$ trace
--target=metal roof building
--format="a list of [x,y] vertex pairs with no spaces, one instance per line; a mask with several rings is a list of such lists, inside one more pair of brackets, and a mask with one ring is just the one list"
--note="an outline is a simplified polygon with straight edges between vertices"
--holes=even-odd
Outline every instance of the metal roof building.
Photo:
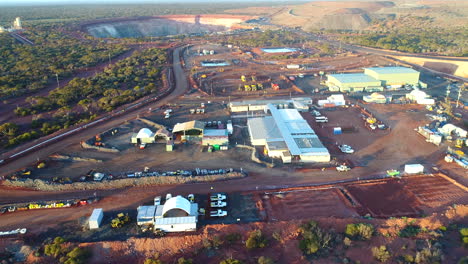
[[408,84],[409,85],[418,85],[419,81],[420,73],[412,68],[402,67],[374,67],[372,68],[365,68],[364,73],[378,80],[382,81],[382,85],[387,86],[399,86]]
[[228,145],[229,142],[228,133],[227,129],[205,129],[204,132],[202,141],[202,145],[206,146],[207,145]]
[[330,90],[330,91],[353,92],[361,92],[365,90],[368,91],[378,91],[383,89],[381,86],[381,81],[373,77],[363,73],[350,73],[346,74],[334,74],[328,75],[326,83]]
[[[248,119],[248,127],[250,136],[253,145],[264,145],[270,157],[276,157],[281,158],[285,162],[292,157],[299,159],[303,162],[330,162],[330,154],[318,138],[314,131],[296,109],[278,109],[270,103],[267,107],[267,111],[271,113],[271,117]],[[287,146],[287,151],[284,150]]]
[[195,121],[191,121],[182,123],[178,123],[174,126],[173,131],[174,137],[176,141],[182,141],[201,142],[203,135],[203,131],[205,127],[205,123],[201,121],[193,120]]
[[229,103],[229,107],[231,112],[236,112],[257,111],[264,111],[268,104],[273,104],[280,108],[286,108],[293,107],[301,111],[308,111],[308,105],[311,105],[313,102],[310,97],[298,97],[287,100],[283,99],[261,100],[255,100],[235,101]]

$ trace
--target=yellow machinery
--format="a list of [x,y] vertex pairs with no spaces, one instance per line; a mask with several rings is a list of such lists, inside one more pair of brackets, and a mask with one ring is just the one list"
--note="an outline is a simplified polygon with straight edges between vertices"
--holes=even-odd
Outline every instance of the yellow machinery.
[[130,218],[128,214],[119,213],[116,218],[112,219],[111,224],[112,227],[115,228],[120,228],[124,226],[126,224],[130,222]]
[[366,120],[367,123],[372,124],[376,123],[377,122],[376,118],[372,117],[368,117]]
[[243,74],[241,77],[241,81],[244,82],[246,82],[246,78]]
[[463,142],[464,144],[463,139],[458,138],[455,142],[455,147],[458,148],[462,148],[463,146]]

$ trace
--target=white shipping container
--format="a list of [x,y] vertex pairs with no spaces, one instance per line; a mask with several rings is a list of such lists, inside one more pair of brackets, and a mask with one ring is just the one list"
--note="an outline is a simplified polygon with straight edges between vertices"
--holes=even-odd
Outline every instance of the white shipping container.
[[95,229],[100,228],[100,226],[103,216],[103,209],[101,208],[96,208],[98,209],[94,209],[89,219],[89,228],[91,229]]
[[423,173],[424,169],[424,166],[421,164],[406,164],[404,168],[405,173],[410,174],[418,174]]
[[288,69],[299,69],[300,67],[300,65],[296,64],[289,64],[285,67]]

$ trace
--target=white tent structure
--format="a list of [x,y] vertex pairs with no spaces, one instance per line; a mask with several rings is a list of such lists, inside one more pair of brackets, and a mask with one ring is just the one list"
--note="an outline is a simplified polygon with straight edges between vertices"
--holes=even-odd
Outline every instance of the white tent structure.
[[414,101],[418,104],[430,105],[435,104],[435,100],[430,98],[430,96],[425,93],[425,92],[418,89],[415,89],[405,96],[407,97],[406,98],[412,101]]
[[452,124],[447,124],[443,126],[437,129],[442,135],[446,136],[450,136],[453,134],[457,135],[458,137],[465,138],[467,137],[467,131],[463,129]]
[[176,232],[195,231],[197,226],[198,218],[198,203],[192,203],[185,198],[181,196],[176,196],[168,199],[164,205],[157,205],[155,214],[154,229],[160,229],[166,232]]
[[134,133],[132,136],[131,141],[131,143],[137,144],[144,143],[154,143],[155,141],[155,133],[153,133],[150,129],[146,128],[141,128],[138,133]]

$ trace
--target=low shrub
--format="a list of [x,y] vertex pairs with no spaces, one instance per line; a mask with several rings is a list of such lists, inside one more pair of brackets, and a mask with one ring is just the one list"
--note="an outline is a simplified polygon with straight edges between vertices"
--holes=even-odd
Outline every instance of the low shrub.
[[374,229],[373,225],[365,223],[360,223],[356,224],[348,224],[346,228],[345,234],[350,238],[352,239],[367,240],[371,239],[374,233]]
[[372,249],[372,253],[375,259],[379,261],[380,262],[385,262],[389,260],[391,256],[390,252],[387,250],[386,246],[383,245],[379,247],[373,247]]
[[255,230],[251,232],[245,243],[247,249],[263,248],[267,246],[268,245],[268,241],[266,237],[262,234],[261,230]]
[[408,238],[416,236],[421,232],[421,227],[417,225],[407,225],[399,232],[399,236],[402,237]]

